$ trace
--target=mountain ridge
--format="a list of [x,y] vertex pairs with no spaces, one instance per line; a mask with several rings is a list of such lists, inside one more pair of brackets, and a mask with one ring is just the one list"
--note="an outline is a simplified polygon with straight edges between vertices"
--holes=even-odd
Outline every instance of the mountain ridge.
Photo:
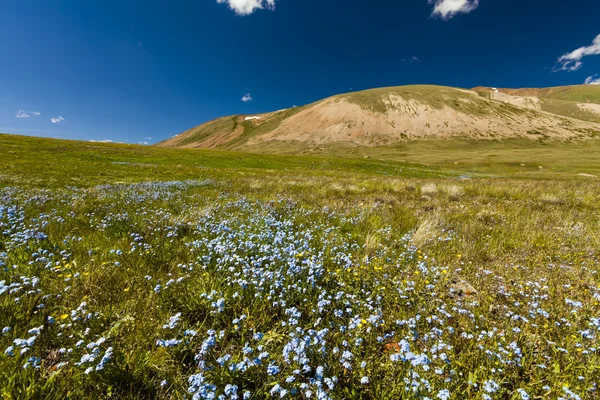
[[214,119],[157,144],[162,147],[219,148],[235,150],[268,148],[270,144],[284,145],[288,143],[307,148],[330,145],[367,146],[371,147],[392,145],[405,140],[418,139],[437,139],[461,137],[477,139],[496,139],[517,138],[567,140],[600,136],[600,88],[581,86],[534,89],[502,89],[482,87],[467,89],[428,85],[412,85],[379,88],[335,95],[304,106],[253,115],[235,115]]

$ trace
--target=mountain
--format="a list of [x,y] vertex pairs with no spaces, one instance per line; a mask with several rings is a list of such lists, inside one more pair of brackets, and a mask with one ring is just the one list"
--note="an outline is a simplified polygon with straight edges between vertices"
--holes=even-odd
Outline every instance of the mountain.
[[548,112],[559,115],[591,122],[600,123],[600,85],[579,85],[575,86],[567,86],[548,88],[501,89],[481,87],[473,89],[486,97],[496,100],[510,103]]
[[597,108],[600,97],[600,87],[576,87],[543,89],[498,89],[478,87],[473,90],[427,85],[414,85],[374,89],[338,95],[304,106],[256,115],[236,115],[215,119],[161,142],[157,146],[168,147],[241,149],[246,150],[259,149],[267,151],[288,146],[296,148],[315,148],[334,145],[359,146],[387,146],[409,139],[465,138],[488,139],[522,138],[560,140],[600,136],[600,112]]

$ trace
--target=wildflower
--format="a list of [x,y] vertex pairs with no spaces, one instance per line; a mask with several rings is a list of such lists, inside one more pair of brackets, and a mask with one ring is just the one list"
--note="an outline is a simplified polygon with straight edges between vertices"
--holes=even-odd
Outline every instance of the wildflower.
[[441,400],[447,400],[450,398],[450,394],[449,390],[445,389],[441,390],[440,390],[437,395],[437,398]]
[[228,384],[225,386],[224,393],[227,395],[231,397],[237,394],[238,387],[235,385]]
[[275,375],[279,373],[280,369],[280,368],[273,363],[272,363],[268,365],[267,371],[268,375]]
[[581,400],[581,397],[569,389],[567,386],[563,386],[563,390],[568,397],[569,395],[569,399],[574,400]]
[[501,387],[493,380],[488,380],[484,382],[484,389],[486,393],[495,393]]
[[174,329],[178,325],[182,314],[181,313],[177,313],[177,314],[171,317],[170,316],[169,322],[161,327],[164,329]]
[[13,357],[14,355],[14,348],[13,346],[9,346],[9,347],[5,349],[4,354],[10,357]]
[[521,397],[522,400],[529,400],[530,398],[530,397],[526,391],[524,389],[520,388],[516,390],[517,391]]
[[104,369],[108,363],[112,358],[113,352],[113,348],[109,347],[106,351],[100,362],[96,367],[96,371],[99,371]]
[[369,384],[369,378],[367,376],[363,376],[361,379],[361,384],[365,385],[368,384]]

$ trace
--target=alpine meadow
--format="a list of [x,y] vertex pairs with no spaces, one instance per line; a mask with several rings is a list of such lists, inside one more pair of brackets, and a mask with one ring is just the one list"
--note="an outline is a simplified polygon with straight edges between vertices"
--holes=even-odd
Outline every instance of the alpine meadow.
[[600,30],[600,2],[585,0],[456,0],[372,1],[230,0],[117,2],[21,0],[0,5],[0,320],[0,400],[104,400],[600,400]]
[[600,285],[598,252],[600,247],[599,143],[498,142],[485,144],[473,141],[405,143],[403,161],[357,158],[282,156],[63,141],[2,135],[0,139],[1,196],[0,301],[2,320],[0,378],[4,398],[153,398],[214,398],[448,398],[509,398],[518,391],[540,398],[596,397],[600,372]]

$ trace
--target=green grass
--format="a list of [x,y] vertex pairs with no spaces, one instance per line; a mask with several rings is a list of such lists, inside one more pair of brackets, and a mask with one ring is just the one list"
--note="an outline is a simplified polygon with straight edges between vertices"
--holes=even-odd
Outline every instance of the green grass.
[[[282,397],[278,387],[289,391],[283,398],[306,398],[306,390],[318,391],[317,381],[332,399],[436,399],[447,389],[453,399],[520,399],[518,388],[538,399],[569,398],[567,389],[586,399],[598,398],[600,368],[600,195],[598,178],[582,177],[578,173],[597,173],[599,145],[594,141],[567,143],[448,141],[408,142],[393,149],[332,149],[334,156],[261,155],[219,151],[168,149],[0,135],[0,328],[11,328],[0,336],[0,396],[4,398],[58,398],[175,399],[191,397],[189,377],[199,374],[221,394],[228,385],[236,385],[238,395],[250,390],[252,399]],[[230,365],[255,358],[266,351],[260,365],[234,368]],[[285,357],[289,348],[296,348],[300,358]],[[164,347],[162,340],[181,340],[172,347]],[[267,365],[277,366],[281,371],[270,376]],[[317,375],[317,366],[324,366],[323,374],[330,382]],[[210,345],[211,329],[219,337]],[[14,356],[4,353],[12,345]]]
[[499,141],[464,139],[450,139],[446,140],[429,140],[409,141],[393,146],[370,147],[350,146],[320,146],[307,149],[303,144],[285,143],[266,143],[256,147],[249,147],[248,150],[258,152],[263,151],[276,154],[326,154],[352,160],[374,160],[406,163],[410,165],[425,166],[454,176],[466,174],[483,177],[504,178],[549,179],[579,179],[578,174],[583,173],[592,174],[600,176],[600,140],[590,140],[565,142],[538,140],[511,139]]
[[600,123],[600,115],[591,111],[587,111],[578,106],[579,103],[571,101],[552,99],[547,98],[542,100],[542,110],[555,114],[590,122]]
[[37,186],[52,187],[68,185],[85,186],[116,182],[127,183],[149,180],[159,181],[218,177],[280,175],[297,173],[330,176],[355,173],[359,174],[424,176],[445,176],[445,172],[422,166],[414,166],[396,162],[392,163],[375,160],[359,160],[317,157],[291,157],[276,155],[262,155],[215,150],[201,150],[169,149],[135,145],[107,144],[0,135],[0,184],[24,184]]
[[540,97],[543,98],[575,102],[580,103],[588,103],[586,102],[600,104],[600,88],[595,85],[580,85],[576,86],[571,86],[543,89]]

